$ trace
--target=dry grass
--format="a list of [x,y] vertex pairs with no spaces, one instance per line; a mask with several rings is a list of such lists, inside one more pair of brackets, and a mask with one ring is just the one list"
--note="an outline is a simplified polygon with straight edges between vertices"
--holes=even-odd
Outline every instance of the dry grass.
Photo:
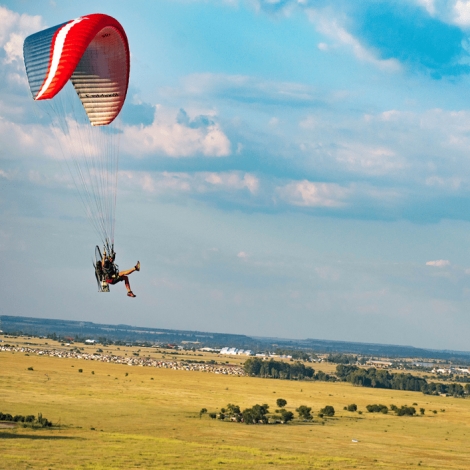
[[[64,426],[60,429],[47,430],[15,429],[0,429],[0,468],[17,469],[132,469],[136,468],[205,469],[220,468],[259,469],[276,467],[286,469],[329,468],[334,469],[357,468],[383,468],[404,469],[421,464],[420,468],[469,469],[470,400],[426,396],[419,393],[365,389],[341,383],[312,383],[225,376],[199,372],[189,372],[118,365],[71,359],[63,359],[3,352],[0,356],[0,411],[24,415],[41,413],[47,418]],[[274,410],[276,398],[285,398],[291,411],[303,404],[313,407],[314,413],[326,405],[334,405],[338,416],[322,425],[318,419],[312,424],[265,426],[249,426],[212,420],[207,416],[199,419],[198,411],[204,407],[213,412],[231,402],[244,407],[267,402]],[[397,417],[393,415],[359,414],[342,411],[344,405],[356,403],[361,411],[370,403],[409,405],[416,403],[427,410],[424,417]],[[436,408],[437,414],[429,413]]]

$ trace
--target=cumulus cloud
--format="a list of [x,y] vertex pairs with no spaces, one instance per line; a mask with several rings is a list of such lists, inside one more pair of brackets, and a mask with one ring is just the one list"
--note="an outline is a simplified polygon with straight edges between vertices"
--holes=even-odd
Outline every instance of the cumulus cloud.
[[[151,125],[147,126],[139,125],[135,126],[125,125],[121,128],[120,143],[121,151],[137,158],[145,157],[151,155],[165,155],[171,157],[193,157],[201,155],[208,157],[223,157],[229,155],[231,151],[231,145],[229,139],[214,121],[196,126],[189,126],[184,123],[178,123],[174,112],[168,110],[158,114]],[[104,152],[103,148],[111,139],[101,139],[102,129],[94,128],[87,123],[82,124],[73,119],[62,116],[57,116],[62,126],[31,124],[20,124],[0,118],[0,138],[6,142],[5,146],[15,154],[31,153],[57,159],[80,158],[84,155],[94,156]]]
[[39,16],[33,16],[25,14],[19,14],[8,9],[0,5],[0,48],[2,48],[5,54],[3,60],[4,64],[10,64],[17,61],[19,66],[22,61],[23,51],[22,53],[23,42],[26,37],[31,34],[45,28],[42,18]]
[[[4,149],[12,156],[16,155],[28,158],[35,157],[43,157],[62,160],[74,158],[79,160],[101,154],[106,148],[106,142],[100,138],[101,129],[78,123],[71,119],[64,119],[62,127],[33,124],[20,124],[0,118],[0,139],[3,143]],[[68,129],[64,134],[63,128]]]
[[440,259],[442,260],[427,261],[426,264],[428,266],[441,267],[445,267],[450,265],[450,261]]
[[231,145],[229,139],[214,121],[204,116],[199,116],[191,121],[185,112],[182,118],[181,110],[175,115],[173,111],[158,107],[152,125],[146,126],[127,126],[123,129],[122,148],[128,153],[137,157],[153,154],[161,154],[176,158],[203,155],[209,157],[221,157],[229,155],[231,151]]
[[454,7],[454,20],[456,24],[463,26],[470,26],[470,1],[460,0],[456,0]]

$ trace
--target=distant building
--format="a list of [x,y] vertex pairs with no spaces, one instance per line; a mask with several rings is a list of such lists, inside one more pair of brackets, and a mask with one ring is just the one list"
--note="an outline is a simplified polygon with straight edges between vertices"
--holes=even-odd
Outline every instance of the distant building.
[[369,364],[375,367],[380,368],[387,368],[392,366],[392,362],[375,360],[370,360],[366,363]]
[[[250,350],[236,349],[238,348],[223,347],[225,348],[220,349],[219,354],[228,355],[254,355],[254,353]],[[210,348],[205,348],[208,349]]]
[[96,342],[96,340],[88,339],[84,341],[86,342],[84,343],[89,344],[95,344]]

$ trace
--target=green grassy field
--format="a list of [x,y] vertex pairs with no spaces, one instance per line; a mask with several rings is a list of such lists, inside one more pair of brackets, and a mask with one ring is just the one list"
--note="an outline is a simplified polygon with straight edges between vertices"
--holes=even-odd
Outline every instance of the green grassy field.
[[[216,468],[259,469],[275,467],[289,469],[326,468],[411,468],[468,469],[470,465],[470,400],[427,396],[420,393],[378,390],[355,387],[344,383],[300,382],[227,376],[215,374],[118,365],[74,359],[51,358],[3,351],[0,355],[0,412],[27,415],[41,413],[48,419],[61,424],[61,428],[35,430],[28,428],[0,429],[0,469],[117,469],[152,468],[211,469]],[[274,411],[276,399],[282,397],[288,401],[287,409],[292,410],[303,404],[313,407],[314,413],[326,405],[333,405],[338,413],[323,425],[317,416],[313,424],[263,425],[247,425],[213,420],[206,416],[199,418],[199,410],[204,407],[214,412],[230,403],[236,403],[242,408],[267,402]],[[416,403],[426,409],[425,416],[407,417],[366,413],[365,406],[373,403],[403,405]],[[363,414],[345,412],[342,407],[355,402]]]

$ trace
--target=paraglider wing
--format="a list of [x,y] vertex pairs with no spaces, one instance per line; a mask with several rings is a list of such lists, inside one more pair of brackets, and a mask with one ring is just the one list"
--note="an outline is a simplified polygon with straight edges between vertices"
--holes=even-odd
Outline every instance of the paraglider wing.
[[[116,204],[119,145],[119,127],[115,121],[124,103],[128,88],[130,68],[130,57],[128,41],[124,29],[116,19],[104,14],[89,14],[34,34],[25,39],[23,51],[26,71],[33,99],[47,110],[47,115],[56,116],[51,128],[58,139],[58,143],[84,206],[88,217],[105,245],[114,243],[115,210]],[[83,107],[75,105],[77,95]],[[74,86],[67,85],[69,81]]]
[[92,125],[97,126],[110,124],[119,113],[124,103],[129,82],[130,60],[129,48],[126,34],[119,22],[110,16],[102,14],[90,14],[31,35],[24,41],[24,60],[31,92],[35,100],[46,100],[52,98],[71,80]]

